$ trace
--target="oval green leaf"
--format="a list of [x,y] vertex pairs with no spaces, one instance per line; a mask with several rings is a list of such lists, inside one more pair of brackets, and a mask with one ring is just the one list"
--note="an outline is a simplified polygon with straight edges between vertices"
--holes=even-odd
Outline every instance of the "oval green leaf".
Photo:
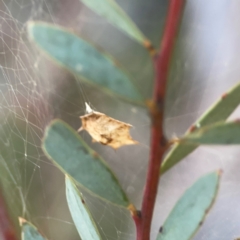
[[19,222],[22,229],[21,238],[23,240],[45,240],[45,238],[40,234],[35,226],[28,222],[24,219],[23,218],[19,218]]
[[62,172],[69,175],[78,183],[87,190],[99,197],[108,201],[114,204],[126,207],[130,204],[125,193],[122,189],[117,179],[106,163],[96,152],[89,148],[89,147],[75,130],[61,120],[55,120],[46,128],[43,143],[43,149],[45,153]]
[[156,240],[187,240],[191,239],[198,229],[202,224],[205,217],[213,203],[215,199],[217,193],[219,182],[220,176],[220,172],[215,172],[206,175],[202,177],[189,188],[178,201],[163,225],[160,230]]
[[66,196],[68,205],[72,218],[80,236],[82,240],[101,240],[101,238],[96,225],[87,207],[85,202],[77,188],[73,182],[66,174],[65,178],[66,188]]
[[[199,127],[203,127],[208,125],[211,124],[222,121],[225,121],[240,103],[240,83],[239,83],[234,87],[230,90],[230,91],[226,93],[210,108],[199,118],[193,126]],[[165,157],[161,167],[161,173],[164,173],[184,158],[198,147],[197,145],[186,145],[177,143],[173,147]],[[185,135],[186,137],[190,132],[190,130],[188,130]]]
[[151,45],[149,41],[138,28],[135,24],[116,2],[113,0],[81,0],[83,3],[93,11],[99,15],[103,17],[110,23],[124,32],[132,38],[141,44],[145,46]]
[[183,138],[179,140],[182,144],[189,144],[198,145],[202,144],[207,145],[225,145],[236,144],[240,144],[240,124],[239,120],[234,122],[230,122],[226,123],[225,122],[221,122],[204,127],[192,133],[187,135]]
[[28,33],[32,41],[43,51],[62,66],[66,68],[76,76],[89,83],[99,87],[100,89],[109,94],[114,94],[119,96],[126,100],[138,103],[143,105],[143,101],[142,97],[127,74],[117,66],[115,61],[110,57],[98,50],[90,44],[73,33],[66,29],[49,24],[37,22],[30,22],[28,25]]

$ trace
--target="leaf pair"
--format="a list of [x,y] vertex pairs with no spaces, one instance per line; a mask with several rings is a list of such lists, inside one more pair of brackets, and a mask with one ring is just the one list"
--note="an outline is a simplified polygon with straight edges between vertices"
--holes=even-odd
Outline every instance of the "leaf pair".
[[[187,190],[179,200],[172,211],[162,227],[161,227],[156,240],[187,240],[191,239],[203,222],[206,215],[213,203],[217,193],[219,182],[220,172],[213,172],[202,177]],[[82,240],[100,240],[101,238],[95,223],[88,210],[84,201],[72,180],[66,175],[66,193],[68,205],[74,222],[77,229]],[[24,220],[21,221],[22,229],[22,240],[44,240],[44,239],[34,226]]]
[[[118,95],[124,99],[133,102],[143,105],[144,101],[142,97],[137,90],[128,74],[119,67],[117,62],[109,56],[93,47],[93,46],[66,29],[45,23],[35,22],[30,22],[28,25],[28,33],[30,37],[37,45],[44,52],[49,56],[55,60],[61,65],[66,68],[74,74],[87,82],[95,85],[101,88],[105,93]],[[117,4],[114,0],[82,0],[83,3],[97,14],[103,17],[109,22],[124,32],[133,39],[148,49],[150,54],[154,54],[155,51],[151,43],[137,27],[133,21],[128,16]]]
[[[75,74],[88,82],[98,86],[107,93],[114,94],[121,97],[126,100],[141,104],[144,104],[144,101],[128,75],[120,68],[116,66],[115,61],[99,51],[88,43],[65,29],[42,23],[30,23],[28,26],[28,31],[31,38],[36,44],[52,58]],[[238,84],[230,91],[222,96],[219,101],[212,106],[191,128],[186,134],[183,141],[181,141],[172,148],[166,156],[161,167],[161,172],[164,173],[177,163],[197,148],[198,144],[209,144],[210,138],[207,142],[197,142],[196,137],[197,131],[195,134],[194,141],[195,145],[186,145],[186,143],[190,143],[189,139],[191,130],[197,129],[200,125],[201,128],[218,122],[225,121],[234,110],[240,104],[240,84]],[[222,138],[222,144],[231,144],[231,140]],[[199,134],[203,137],[203,131],[205,134],[207,130],[201,129]],[[211,144],[219,144],[213,138]],[[207,129],[214,128],[216,127],[214,125]],[[225,134],[228,126],[225,127]],[[217,130],[220,130],[219,125]]]
[[[83,187],[96,196],[119,206],[128,207],[130,203],[125,193],[122,189],[116,178],[102,158],[101,158],[91,149],[90,149],[77,133],[69,126],[65,123],[59,120],[55,120],[50,124],[46,130],[43,142],[43,148],[48,157],[56,164],[63,173],[70,175],[79,186]],[[170,214],[169,218],[163,228],[166,230],[162,234],[160,239],[171,230],[171,226],[177,223],[177,219],[181,218],[183,212],[189,215],[188,221],[192,221],[190,217],[192,213],[193,215],[194,222],[186,232],[193,234],[195,232],[205,215],[205,211],[209,208],[215,197],[219,179],[219,173],[212,173],[202,178],[190,188],[193,190],[188,190],[183,197],[184,200],[180,199],[173,211],[178,213]],[[81,214],[74,214],[73,218],[81,217]],[[192,203],[196,203],[193,208],[189,207]],[[69,207],[71,209],[73,205],[73,200]],[[73,213],[78,211],[72,209]],[[165,239],[172,239],[170,238],[162,238]],[[179,222],[185,222],[182,220]],[[69,181],[67,185],[69,186]]]
[[240,131],[239,127],[239,123],[237,121],[230,123],[223,123],[230,115],[240,103],[240,83],[239,83],[228,92],[223,95],[211,108],[202,115],[199,119],[188,131],[182,139],[180,139],[179,143],[175,144],[166,156],[162,164],[161,169],[161,173],[164,173],[184,158],[193,151],[201,144],[239,144],[240,142],[239,136],[238,132]]

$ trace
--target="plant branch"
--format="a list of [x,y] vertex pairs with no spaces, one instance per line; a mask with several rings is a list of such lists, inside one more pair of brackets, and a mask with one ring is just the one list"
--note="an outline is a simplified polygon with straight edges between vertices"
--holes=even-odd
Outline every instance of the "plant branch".
[[0,190],[0,239],[7,240],[16,240],[18,239],[16,236],[14,227],[10,218],[7,212],[6,204],[5,203],[4,198],[1,192],[1,188]]
[[159,174],[161,163],[164,153],[168,146],[164,136],[163,123],[164,100],[166,93],[167,80],[171,57],[181,18],[184,6],[184,0],[169,0],[169,7],[164,31],[159,52],[154,61],[156,74],[153,98],[149,107],[152,119],[151,134],[151,144],[150,157],[142,205],[141,214],[141,220],[135,221],[138,233],[137,240],[150,240],[150,232],[151,224],[159,180],[160,175]]

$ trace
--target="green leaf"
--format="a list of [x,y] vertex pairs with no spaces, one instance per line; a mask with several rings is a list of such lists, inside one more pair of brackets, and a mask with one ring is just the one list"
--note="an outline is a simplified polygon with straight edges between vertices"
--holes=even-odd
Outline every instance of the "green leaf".
[[19,222],[22,229],[21,239],[24,240],[45,240],[45,238],[40,234],[35,226],[28,222],[24,219],[23,218],[19,218]]
[[149,41],[137,27],[135,24],[114,0],[81,0],[83,3],[93,11],[99,15],[103,17],[110,23],[116,27],[123,31],[133,39],[145,46],[149,44],[150,43]]
[[[225,121],[240,103],[240,83],[239,83],[227,93],[222,96],[218,101],[199,118],[193,126],[199,127],[203,127],[207,125],[212,124],[216,122]],[[162,164],[161,169],[161,173],[164,173],[184,158],[198,147],[198,146],[178,144],[175,144],[173,147],[166,156]],[[189,129],[185,135],[185,136],[189,134],[190,130]]]
[[126,207],[130,204],[126,195],[115,176],[106,163],[96,152],[91,149],[87,145],[77,132],[61,120],[55,120],[46,128],[43,143],[43,149],[46,154],[61,171],[71,176],[81,186],[100,197],[115,204]]
[[82,240],[100,240],[101,238],[96,225],[88,209],[84,200],[74,184],[66,174],[65,178],[66,186],[66,195],[69,209],[74,222],[80,236]]
[[160,229],[157,240],[187,240],[191,239],[198,229],[201,226],[206,215],[209,211],[215,199],[217,193],[219,182],[220,176],[220,172],[215,172],[206,175],[202,177],[189,188],[178,201],[163,225]]
[[187,135],[181,139],[179,141],[183,144],[189,144],[198,145],[202,144],[211,145],[225,145],[236,144],[240,144],[240,124],[239,120],[234,122],[230,122],[226,123],[225,122],[221,122],[204,127],[192,133]]
[[135,102],[139,104],[144,104],[142,97],[132,82],[129,76],[122,70],[119,67],[115,60],[98,50],[90,44],[76,35],[72,32],[66,29],[49,24],[38,22],[30,22],[28,25],[28,33],[32,41],[49,56],[77,76],[88,83],[93,84],[108,94],[117,95],[125,99],[126,100]]

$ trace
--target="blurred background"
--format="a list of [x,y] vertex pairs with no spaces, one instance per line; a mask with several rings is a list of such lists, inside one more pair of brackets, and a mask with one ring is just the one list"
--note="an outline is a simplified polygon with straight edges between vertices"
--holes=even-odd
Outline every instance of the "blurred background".
[[[59,118],[67,122],[77,130],[80,125],[79,116],[85,114],[84,102],[88,101],[93,109],[134,125],[131,135],[141,144],[134,146],[125,146],[116,151],[92,142],[86,131],[80,135],[104,158],[115,172],[132,202],[140,209],[147,167],[149,148],[149,133],[150,121],[146,110],[103,94],[97,89],[85,85],[40,53],[28,39],[26,32],[26,23],[35,19],[67,27],[89,41],[102,48],[117,59],[133,77],[142,94],[147,98],[151,97],[154,76],[152,64],[148,54],[142,47],[88,9],[78,0],[0,0],[0,181],[11,214],[19,231],[17,216],[21,216],[34,223],[49,240],[80,239],[74,226],[65,200],[64,177],[60,172],[44,155],[41,149],[41,140],[46,126],[53,118]],[[165,117],[165,127],[168,138],[182,135],[193,122],[214,102],[226,91],[240,81],[240,0],[187,0],[179,35],[177,41],[169,77]],[[199,232],[195,235],[194,240],[220,240],[233,239],[240,236],[240,173],[240,148],[236,146],[229,147],[200,147],[183,161],[165,173],[160,182],[152,229],[152,239],[155,239],[158,230],[182,193],[198,178],[205,173],[222,168],[223,174],[219,194],[216,202]],[[134,225],[128,212],[95,199],[84,192],[85,199],[93,214],[104,240],[135,240]],[[125,10],[148,38],[158,47],[161,37],[168,4],[168,0],[117,0],[118,4]],[[236,110],[231,119],[239,118],[240,111]]]

